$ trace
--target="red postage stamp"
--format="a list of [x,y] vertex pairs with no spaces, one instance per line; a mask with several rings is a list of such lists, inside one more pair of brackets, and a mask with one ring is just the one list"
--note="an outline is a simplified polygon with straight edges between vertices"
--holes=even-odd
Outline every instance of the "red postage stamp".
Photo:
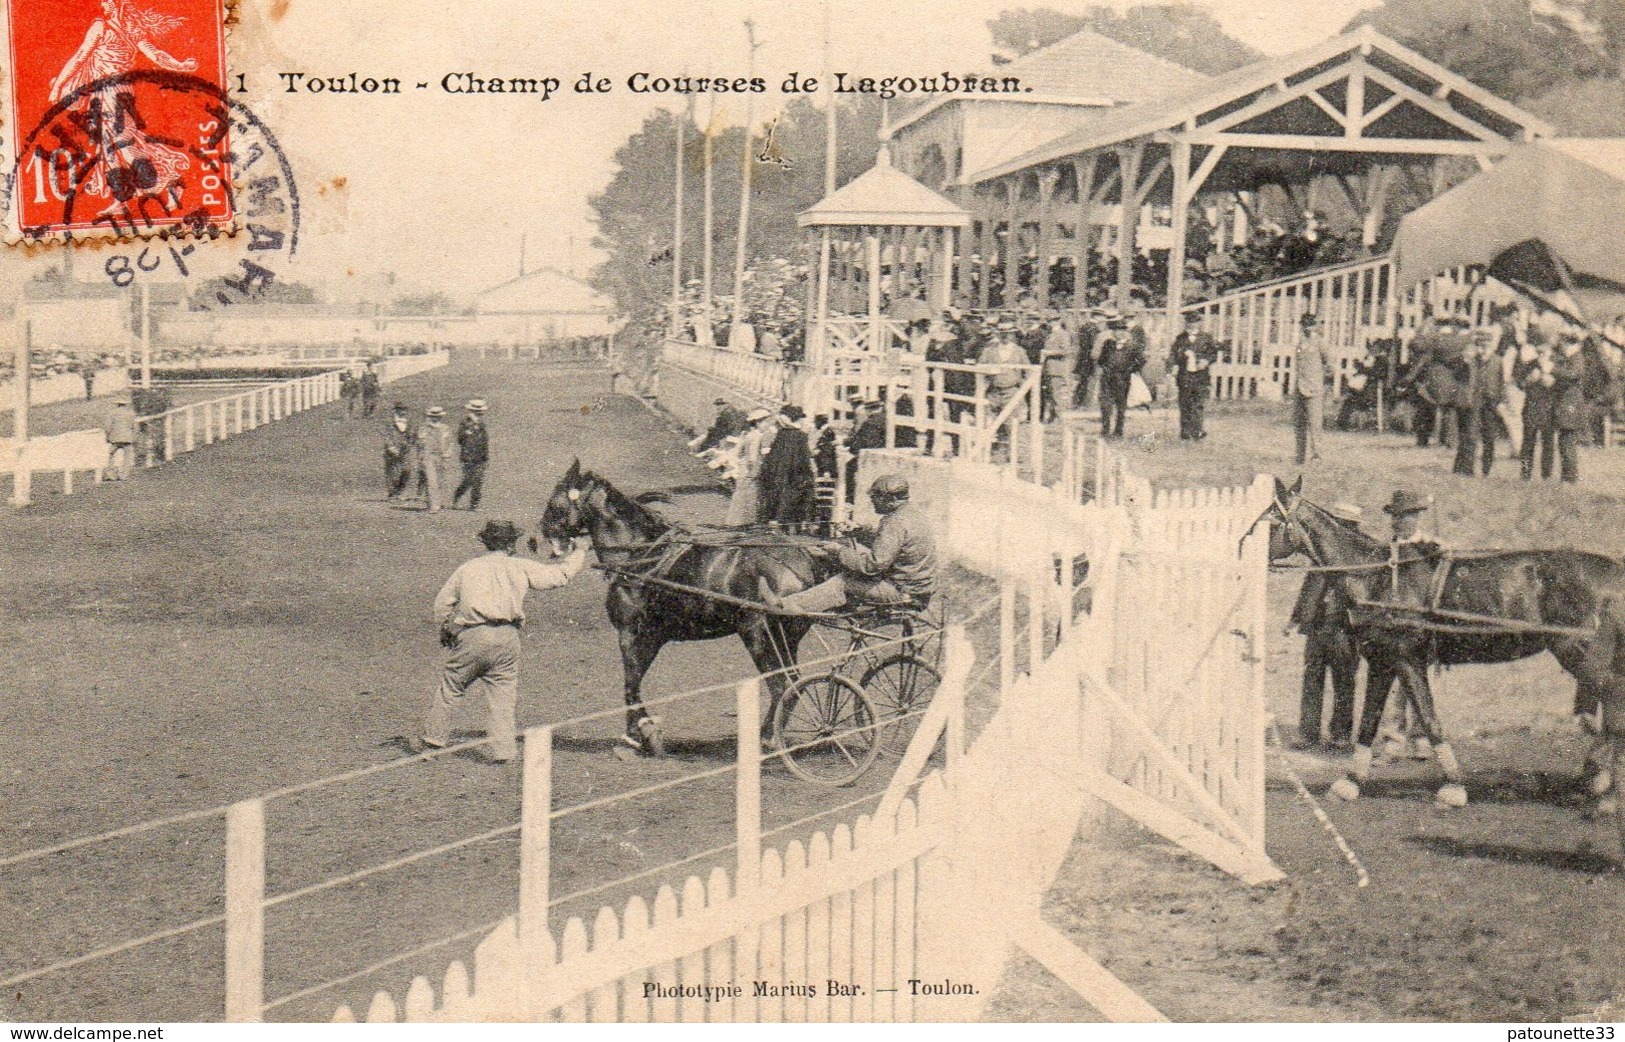
[[11,241],[33,242],[82,238],[125,237],[227,228],[234,218],[227,148],[226,59],[223,0],[4,0],[11,68],[8,191]]

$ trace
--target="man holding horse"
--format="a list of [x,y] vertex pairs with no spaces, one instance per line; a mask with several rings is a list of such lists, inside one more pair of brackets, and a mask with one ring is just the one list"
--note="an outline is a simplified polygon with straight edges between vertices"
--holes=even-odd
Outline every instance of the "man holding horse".
[[[1334,690],[1328,746],[1333,751],[1351,751],[1358,666],[1360,658],[1350,615],[1351,603],[1344,584],[1328,573],[1311,572],[1304,582],[1289,622],[1307,637],[1304,648],[1299,727],[1301,732],[1293,747],[1306,750],[1320,745],[1323,700],[1328,673]],[[1358,531],[1363,512],[1356,504],[1336,503],[1326,512],[1352,530]]]
[[925,609],[934,591],[937,563],[934,535],[922,511],[909,501],[909,484],[901,476],[889,474],[877,478],[870,488],[871,501],[881,521],[873,533],[860,533],[857,542],[834,541],[824,544],[823,551],[836,557],[841,571],[822,582],[781,599],[764,578],[758,586],[763,601],[775,608],[794,614],[815,614],[834,610],[849,604]]
[[519,530],[509,521],[489,521],[477,536],[488,552],[465,563],[454,572],[435,598],[435,616],[440,629],[442,645],[450,651],[439,687],[430,700],[423,725],[422,744],[441,749],[451,741],[451,711],[472,685],[482,683],[486,699],[491,762],[503,763],[517,756],[515,719],[524,599],[529,591],[564,587],[585,566],[586,542],[573,540],[567,554],[558,562],[547,564],[514,556]]

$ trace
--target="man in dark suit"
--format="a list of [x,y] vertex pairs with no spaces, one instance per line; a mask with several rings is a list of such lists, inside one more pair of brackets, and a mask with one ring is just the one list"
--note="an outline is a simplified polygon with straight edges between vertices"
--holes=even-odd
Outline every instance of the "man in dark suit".
[[1089,316],[1078,331],[1077,353],[1073,365],[1073,408],[1080,409],[1086,406],[1096,371],[1096,344],[1102,324],[1104,309],[1094,306],[1089,312]]
[[1456,403],[1457,453],[1453,469],[1456,474],[1470,477],[1474,475],[1475,457],[1482,444],[1482,474],[1488,477],[1492,468],[1498,421],[1496,408],[1501,402],[1504,389],[1501,358],[1498,350],[1498,330],[1492,326],[1475,331],[1466,353],[1457,367],[1458,398]]
[[453,495],[452,504],[453,508],[465,493],[469,495],[469,510],[478,510],[483,488],[483,480],[489,457],[489,437],[484,418],[488,406],[483,399],[474,399],[467,403],[465,416],[457,430],[462,479]]
[[1577,483],[1579,479],[1579,440],[1587,417],[1587,404],[1585,396],[1585,363],[1582,339],[1578,333],[1567,331],[1561,335],[1553,371],[1554,413],[1561,478],[1565,483]]
[[1537,445],[1539,449],[1541,479],[1552,477],[1556,435],[1555,414],[1555,358],[1553,348],[1531,329],[1528,342],[1520,345],[1512,376],[1525,395],[1522,414],[1523,435],[1520,454],[1522,479],[1527,481],[1533,478]]
[[1174,338],[1167,365],[1175,373],[1180,419],[1180,440],[1195,441],[1205,438],[1205,405],[1211,391],[1211,367],[1217,359],[1218,351],[1215,341],[1201,326],[1202,316],[1194,311],[1185,315],[1185,328]]
[[1456,371],[1466,351],[1465,320],[1455,315],[1446,315],[1435,322],[1430,318],[1412,341],[1409,349],[1410,369],[1398,388],[1402,392],[1410,391],[1413,407],[1413,426],[1418,447],[1427,447],[1437,429],[1440,445],[1451,444],[1450,429],[1454,424],[1456,404],[1461,396]]
[[[1327,745],[1335,751],[1351,750],[1357,673],[1360,658],[1349,615],[1350,603],[1343,583],[1331,574],[1311,572],[1304,581],[1289,623],[1305,636],[1298,740],[1292,744],[1302,750],[1320,745],[1324,691],[1328,673],[1334,690]],[[1355,505],[1338,502],[1327,511],[1350,528],[1358,529],[1362,511]]]
[[1107,329],[1100,339],[1099,360],[1098,364],[1101,374],[1100,392],[1102,423],[1102,439],[1122,439],[1124,421],[1133,378],[1145,365],[1144,351],[1138,349],[1129,336],[1126,318],[1113,310],[1106,314]]

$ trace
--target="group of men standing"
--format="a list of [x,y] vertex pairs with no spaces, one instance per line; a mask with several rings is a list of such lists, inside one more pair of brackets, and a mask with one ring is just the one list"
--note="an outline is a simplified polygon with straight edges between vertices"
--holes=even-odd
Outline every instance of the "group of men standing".
[[485,423],[486,401],[474,398],[465,405],[465,415],[454,433],[447,425],[445,408],[436,405],[428,406],[423,424],[413,424],[407,405],[396,401],[384,437],[384,453],[386,502],[400,502],[416,479],[415,496],[430,514],[443,510],[443,494],[447,484],[452,441],[454,436],[462,479],[452,494],[451,504],[454,508],[466,493],[469,498],[468,510],[477,510],[482,496],[484,477],[489,458],[489,434]]
[[340,373],[340,397],[345,402],[347,415],[354,416],[359,405],[364,417],[371,417],[376,411],[381,395],[381,381],[374,363],[368,362],[361,373],[350,370]]
[[1412,399],[1417,446],[1427,447],[1437,432],[1441,446],[1455,441],[1454,473],[1464,476],[1491,474],[1496,442],[1504,430],[1519,462],[1521,478],[1532,481],[1538,454],[1541,479],[1551,479],[1556,455],[1561,479],[1572,484],[1579,479],[1579,444],[1590,414],[1601,361],[1591,361],[1583,335],[1570,327],[1551,334],[1508,309],[1492,324],[1469,332],[1467,318],[1455,313],[1427,319],[1410,346],[1411,366],[1397,388]]

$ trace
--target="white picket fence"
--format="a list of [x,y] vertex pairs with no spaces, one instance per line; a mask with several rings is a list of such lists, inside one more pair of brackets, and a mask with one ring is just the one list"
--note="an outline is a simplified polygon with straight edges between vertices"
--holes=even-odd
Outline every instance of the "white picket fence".
[[[1035,956],[1113,1020],[1159,1020],[1160,1014],[1040,919],[1042,897],[1094,807],[1111,805],[1250,882],[1280,878],[1263,849],[1263,587],[1267,531],[1237,551],[1267,485],[1159,498],[1118,467],[1115,499],[1086,506],[1053,489],[1012,479],[1009,469],[882,450],[864,454],[862,475],[906,465],[938,519],[944,555],[1001,578],[999,707],[973,743],[964,743],[964,705],[974,656],[961,630],[951,632],[944,681],[875,813],[774,852],[759,846],[760,755],[753,737],[740,741],[736,793],[737,860],[733,878],[721,868],[661,887],[650,904],[640,897],[551,931],[546,912],[550,732],[527,737],[527,781],[520,912],[481,942],[473,970],[454,962],[438,983],[416,978],[399,998],[380,991],[365,1012],[367,1022],[470,1020],[705,1021],[962,1021],[979,1015],[1012,950]],[[978,995],[915,996],[905,989],[909,980],[979,982]],[[755,982],[816,982],[818,996],[788,1000],[755,994]],[[740,687],[737,724],[742,735],[755,735],[758,691]],[[1075,611],[1073,564],[1088,560],[1090,607]],[[940,739],[947,760],[907,797]],[[830,996],[826,980],[853,983],[860,993]],[[703,988],[744,988],[711,1002]],[[353,1020],[356,1012],[342,1006],[334,1019]]]
[[[182,406],[138,418],[138,435],[145,447],[144,464],[149,468],[180,455],[339,399],[340,373],[335,369],[304,377],[259,385],[241,393]],[[392,357],[377,363],[381,383],[388,383],[447,365],[449,355],[443,352],[429,354]]]

